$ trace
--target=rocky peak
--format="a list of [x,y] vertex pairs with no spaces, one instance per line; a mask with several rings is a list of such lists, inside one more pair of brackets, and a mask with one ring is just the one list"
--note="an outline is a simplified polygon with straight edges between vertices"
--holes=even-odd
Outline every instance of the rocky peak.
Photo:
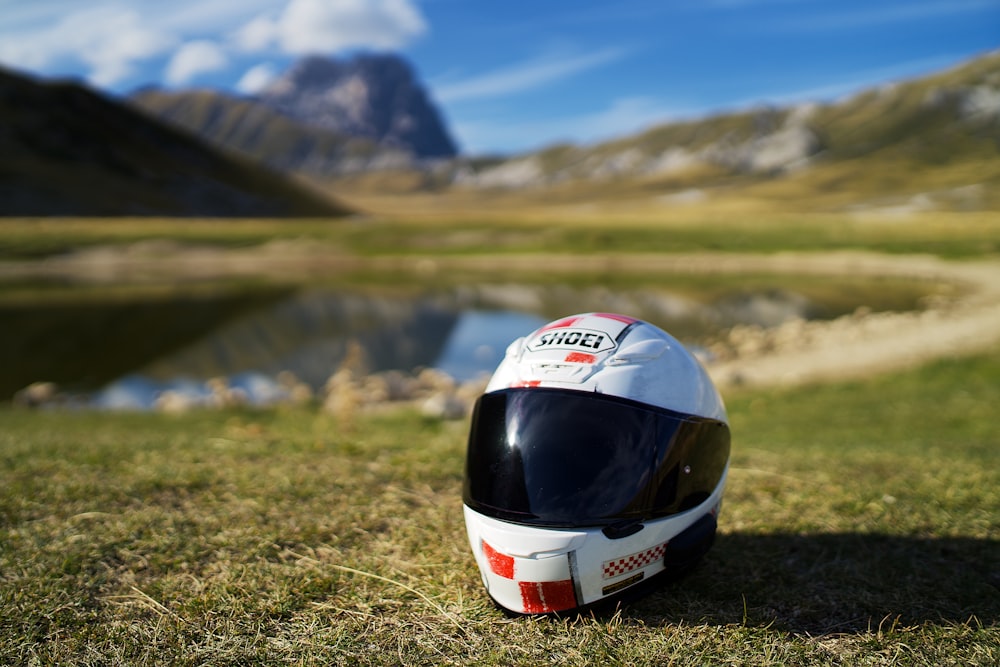
[[384,147],[403,150],[419,158],[450,157],[458,153],[441,117],[408,63],[399,56],[386,54],[364,54],[345,61],[316,56],[308,57],[300,61],[260,93],[259,100],[278,111],[303,123],[349,135],[369,139]]

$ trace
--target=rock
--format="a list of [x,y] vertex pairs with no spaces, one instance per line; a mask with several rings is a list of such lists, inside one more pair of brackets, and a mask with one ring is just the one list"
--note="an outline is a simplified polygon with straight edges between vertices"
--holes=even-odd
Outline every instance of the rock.
[[58,388],[56,384],[52,382],[34,382],[16,393],[13,398],[13,404],[23,407],[39,407],[54,402],[58,397]]
[[316,56],[303,59],[262,91],[257,97],[258,101],[288,116],[306,124],[359,138],[370,139],[382,147],[400,149],[418,158],[447,158],[456,155],[457,149],[438,111],[434,106],[407,61],[397,55],[385,54],[365,54],[345,61]]
[[184,414],[201,405],[200,401],[195,397],[179,391],[168,390],[161,393],[156,399],[153,407],[158,411],[168,414]]
[[428,398],[421,406],[421,411],[424,416],[436,419],[451,420],[463,419],[466,415],[468,410],[468,405],[454,393],[443,391],[435,394]]

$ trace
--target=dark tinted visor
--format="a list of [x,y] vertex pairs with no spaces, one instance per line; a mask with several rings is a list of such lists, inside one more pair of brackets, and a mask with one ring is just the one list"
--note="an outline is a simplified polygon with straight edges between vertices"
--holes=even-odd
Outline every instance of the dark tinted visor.
[[706,500],[721,479],[729,455],[730,439],[728,426],[722,422],[653,408],[637,402],[598,394],[559,389],[525,388],[487,393],[477,401],[470,430],[463,497],[466,504],[483,514],[517,522],[550,526],[601,526],[625,520],[645,520],[670,515],[695,506]]

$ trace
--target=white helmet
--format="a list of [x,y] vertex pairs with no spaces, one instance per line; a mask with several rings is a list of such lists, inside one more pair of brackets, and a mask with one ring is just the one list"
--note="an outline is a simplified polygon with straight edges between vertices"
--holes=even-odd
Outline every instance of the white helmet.
[[710,378],[695,358],[673,337],[649,323],[616,314],[588,313],[557,320],[512,343],[475,408],[470,429],[463,495],[465,521],[470,544],[489,595],[503,609],[522,614],[562,612],[646,591],[654,575],[679,575],[696,563],[712,544],[728,469],[730,437],[725,407]]

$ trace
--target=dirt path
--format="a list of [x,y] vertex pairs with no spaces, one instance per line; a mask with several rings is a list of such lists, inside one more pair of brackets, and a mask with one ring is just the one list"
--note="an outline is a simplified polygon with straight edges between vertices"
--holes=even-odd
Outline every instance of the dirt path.
[[[589,261],[594,268],[651,273],[764,272],[829,276],[893,276],[931,283],[959,284],[960,297],[931,303],[921,312],[893,313],[858,313],[831,321],[792,321],[773,329],[738,327],[711,349],[706,364],[711,375],[720,386],[788,385],[855,378],[914,366],[936,358],[987,350],[1000,343],[1000,261],[948,261],[932,256],[896,256],[862,252],[833,252],[762,255],[718,254],[658,255],[624,255],[591,259],[563,256],[519,256],[496,259],[513,274],[543,266],[549,271],[585,269]],[[436,270],[447,270],[456,264],[475,266],[467,258],[440,263]],[[481,269],[490,260],[478,259]]]
[[936,358],[988,350],[1000,341],[1000,262],[948,262],[932,257],[894,257],[874,255],[850,254],[840,255],[776,257],[768,266],[770,271],[813,272],[832,276],[851,274],[904,276],[917,280],[959,283],[964,286],[959,297],[930,304],[924,311],[901,313],[859,313],[828,322],[791,322],[767,331],[737,328],[714,350],[718,358],[709,364],[710,373],[719,385],[792,385],[810,382],[855,378],[914,366]]
[[241,275],[329,275],[363,266],[372,269],[412,271],[416,279],[440,272],[461,271],[508,272],[514,282],[521,272],[577,272],[591,270],[651,273],[763,272],[828,276],[833,280],[842,275],[893,276],[934,283],[961,284],[958,297],[933,303],[919,313],[860,313],[828,322],[791,321],[769,331],[739,326],[710,350],[709,371],[720,386],[787,385],[858,377],[911,366],[939,357],[986,350],[1000,343],[1000,261],[947,261],[931,256],[894,256],[860,252],[796,253],[767,255],[713,254],[658,255],[628,254],[594,257],[559,254],[526,255],[387,257],[362,259],[338,255],[314,244],[282,242],[237,251],[176,246],[144,248],[100,248],[37,262],[0,264],[0,277],[54,275],[97,282],[188,277],[202,278]]

